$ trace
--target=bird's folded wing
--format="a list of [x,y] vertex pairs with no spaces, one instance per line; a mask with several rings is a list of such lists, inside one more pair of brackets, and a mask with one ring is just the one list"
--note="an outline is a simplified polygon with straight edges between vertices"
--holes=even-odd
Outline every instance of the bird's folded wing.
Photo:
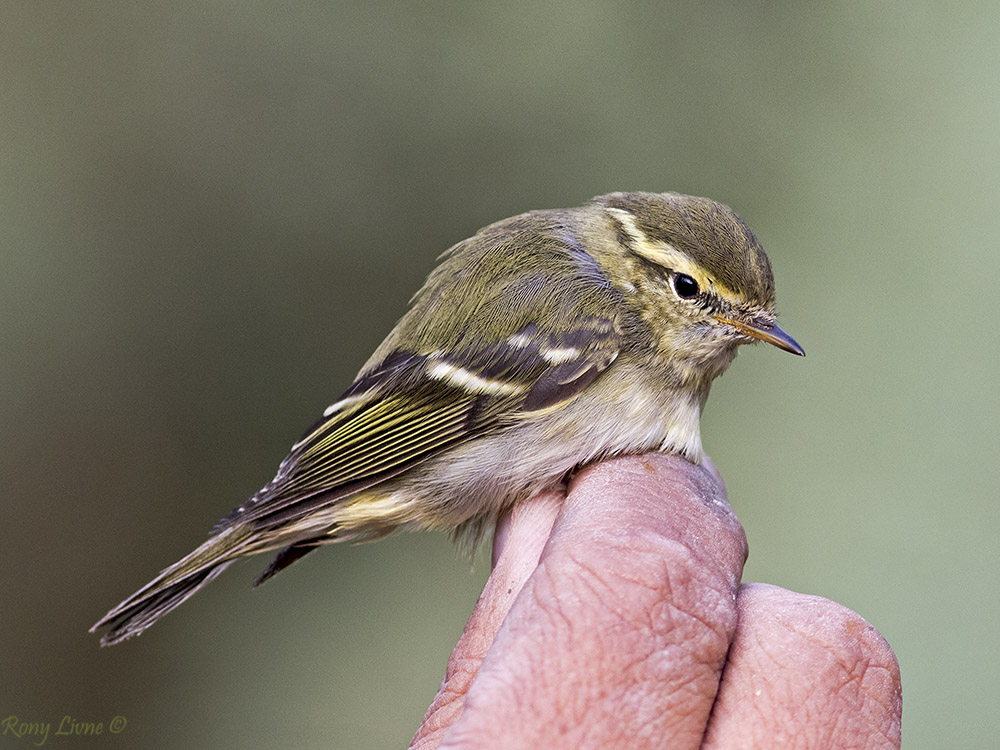
[[621,340],[613,320],[584,319],[573,328],[557,335],[531,323],[489,346],[423,354],[395,352],[362,376],[295,445],[272,481],[217,526],[223,529],[235,522],[269,525],[300,517],[317,505],[328,503],[388,479],[435,454],[570,399],[595,380],[616,358]]

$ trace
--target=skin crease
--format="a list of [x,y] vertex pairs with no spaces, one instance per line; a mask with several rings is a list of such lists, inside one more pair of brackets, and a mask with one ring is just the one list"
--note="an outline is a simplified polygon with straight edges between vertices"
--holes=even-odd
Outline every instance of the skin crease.
[[418,750],[472,748],[703,748],[717,750],[744,748],[896,748],[900,747],[901,693],[898,665],[889,645],[862,617],[831,601],[760,584],[739,584],[747,550],[744,532],[727,501],[721,480],[711,467],[697,467],[676,456],[654,454],[613,459],[586,469],[572,479],[566,498],[552,492],[517,506],[497,530],[493,572],[448,664],[445,679],[410,747]]

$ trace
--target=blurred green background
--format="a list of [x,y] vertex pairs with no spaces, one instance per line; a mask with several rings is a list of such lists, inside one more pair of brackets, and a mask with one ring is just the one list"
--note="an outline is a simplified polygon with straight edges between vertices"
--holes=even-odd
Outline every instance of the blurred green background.
[[396,535],[375,545],[327,548],[256,591],[248,586],[266,561],[238,566],[141,639],[103,650],[85,630],[106,610],[201,541],[213,523],[270,478],[290,444],[342,390],[397,318],[441,251],[488,222],[528,209],[569,206],[610,190],[673,190],[710,196],[736,207],[762,240],[775,266],[782,323],[809,351],[802,361],[763,347],[748,349],[715,388],[704,423],[705,444],[724,474],[752,547],[746,577],[832,598],[865,615],[893,644],[902,666],[906,748],[996,748],[998,677],[998,327],[989,302],[1000,274],[1000,54],[998,5],[984,2],[513,2],[74,2],[7,0],[0,11],[0,410],[3,488],[0,718],[128,720],[121,735],[61,742],[67,747],[402,748],[418,724],[489,568],[481,558],[473,572],[441,534]]

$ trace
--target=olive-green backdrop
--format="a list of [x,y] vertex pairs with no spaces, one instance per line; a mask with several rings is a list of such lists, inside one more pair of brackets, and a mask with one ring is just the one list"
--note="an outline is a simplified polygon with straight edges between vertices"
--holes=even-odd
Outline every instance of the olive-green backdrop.
[[[998,660],[998,314],[1000,211],[1000,10],[995,3],[865,0],[820,3],[591,0],[581,2],[105,1],[6,0],[0,10],[0,658],[0,720],[104,722],[102,737],[50,737],[47,746],[73,748],[385,748],[405,745],[432,696],[489,567],[482,558],[473,570],[440,534],[397,535],[375,545],[322,550],[256,591],[248,586],[265,562],[239,565],[139,640],[102,650],[86,629],[111,606],[202,540],[211,525],[270,477],[290,444],[339,393],[394,322],[440,252],[486,223],[526,209],[575,205],[610,190],[675,190],[714,197],[735,207],[759,235],[774,263],[782,323],[809,351],[803,361],[764,347],[748,348],[714,390],[704,422],[705,444],[724,474],[752,547],[746,577],[836,599],[867,617],[893,644],[902,666],[906,748],[995,748],[1000,730]],[[6,734],[2,748],[24,745]]]

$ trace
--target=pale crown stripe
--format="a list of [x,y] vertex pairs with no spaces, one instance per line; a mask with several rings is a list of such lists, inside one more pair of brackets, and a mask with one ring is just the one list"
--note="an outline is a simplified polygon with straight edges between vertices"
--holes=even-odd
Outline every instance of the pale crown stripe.
[[715,280],[707,273],[689,256],[668,243],[652,241],[639,229],[632,214],[622,209],[608,208],[607,210],[619,221],[633,242],[634,252],[655,263],[678,273],[683,273],[696,279],[703,288],[712,287],[726,299],[739,303],[745,302],[745,297]]

